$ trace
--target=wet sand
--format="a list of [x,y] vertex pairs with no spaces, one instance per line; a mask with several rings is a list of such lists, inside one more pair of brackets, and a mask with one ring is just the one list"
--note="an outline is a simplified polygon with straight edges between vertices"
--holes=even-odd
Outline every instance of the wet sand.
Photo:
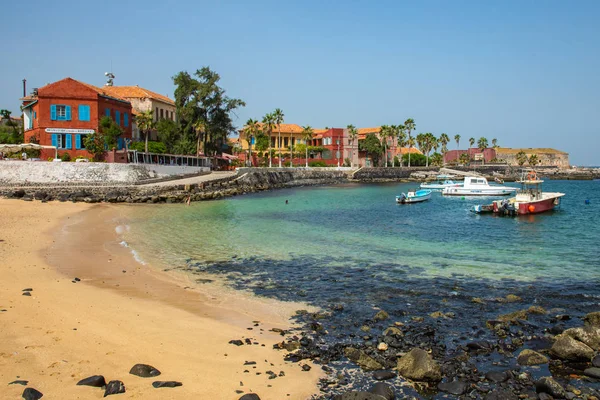
[[[29,380],[29,386],[41,391],[47,399],[78,399],[103,398],[103,389],[75,385],[80,379],[100,373],[108,380],[123,380],[127,391],[119,398],[167,399],[190,398],[237,399],[244,393],[256,392],[263,399],[307,399],[315,392],[321,372],[318,367],[304,373],[300,365],[283,362],[283,353],[272,349],[272,345],[284,339],[270,328],[289,328],[289,316],[303,305],[263,299],[223,288],[217,284],[203,285],[195,282],[192,275],[163,271],[164,266],[138,264],[127,247],[122,246],[115,230],[122,218],[120,206],[65,203],[47,203],[0,200],[0,311],[0,332],[0,385],[5,396],[18,399],[24,386],[6,384],[17,379]],[[141,378],[128,373],[135,363],[151,364],[163,373],[157,378]],[[156,380],[173,380],[183,382],[182,387],[154,389],[151,383]],[[235,346],[228,341],[247,338],[258,344]],[[265,371],[284,372],[285,376],[269,379]],[[24,288],[32,288],[31,297],[21,295]],[[243,365],[245,361],[255,361],[256,365]],[[75,276],[82,281],[73,283]]]

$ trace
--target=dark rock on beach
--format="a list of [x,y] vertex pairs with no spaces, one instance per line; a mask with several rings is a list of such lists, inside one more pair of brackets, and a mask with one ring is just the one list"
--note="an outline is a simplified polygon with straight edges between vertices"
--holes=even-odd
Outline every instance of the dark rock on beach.
[[563,332],[563,334],[571,337],[585,344],[594,350],[600,350],[600,327],[596,326],[586,325],[587,326],[568,329]]
[[381,371],[375,371],[373,374],[373,379],[378,380],[376,381],[381,381],[395,378],[397,376],[394,372],[390,371],[383,370]]
[[22,394],[22,398],[26,400],[37,400],[42,398],[43,394],[37,390],[33,388],[26,388]]
[[104,376],[100,375],[95,375],[81,380],[76,384],[78,385],[82,385],[96,387],[102,387],[106,385],[106,382]]
[[162,373],[161,372],[155,368],[149,365],[143,364],[136,364],[130,369],[129,373],[137,376],[146,378],[149,377],[153,377],[158,376]]
[[105,392],[103,397],[116,394],[125,393],[126,391],[125,387],[122,381],[118,380],[114,380],[112,381],[111,381],[106,385]]
[[380,312],[377,312],[373,319],[375,320],[373,321],[383,321],[388,319],[389,317],[388,313],[386,311],[382,310],[378,311]]
[[239,400],[260,400],[260,398],[257,394],[253,393],[249,393],[240,397]]
[[31,296],[31,293],[29,292],[23,292],[22,295],[25,296]]
[[565,398],[566,393],[563,387],[556,381],[551,377],[544,377],[540,379],[535,383],[536,391],[538,393],[546,393],[557,399],[561,399]]
[[453,382],[449,382],[439,383],[437,387],[440,391],[455,395],[461,395],[465,393],[468,387],[468,383],[461,381],[455,381]]
[[16,380],[11,382],[7,385],[11,385],[15,384],[25,386],[27,385],[29,381],[25,380]]
[[391,386],[385,383],[379,382],[377,382],[369,391],[369,392],[380,396],[384,399],[387,400],[395,400],[395,396],[394,391]]
[[367,371],[376,370],[380,370],[384,368],[383,365],[373,358],[365,353],[364,351],[356,349],[351,347],[344,348],[344,355],[349,359],[354,362],[362,368]]
[[409,379],[420,381],[437,381],[441,380],[441,369],[438,363],[425,351],[418,348],[414,348],[408,353],[400,358],[397,363],[397,368],[400,375]]
[[177,381],[154,381],[151,385],[155,388],[172,388],[182,386],[182,383]]
[[600,310],[596,312],[589,313],[583,318],[585,325],[600,327]]
[[377,394],[361,391],[354,391],[348,392],[343,394],[337,395],[333,397],[333,400],[385,400],[385,398]]
[[600,379],[600,368],[594,367],[590,368],[588,368],[584,370],[584,375],[596,379]]
[[564,360],[573,361],[589,361],[594,355],[593,349],[583,343],[578,341],[567,335],[561,334],[557,338],[550,351],[551,354],[556,357]]
[[485,400],[518,400],[519,398],[517,395],[507,388],[499,388],[490,392],[485,396]]
[[501,371],[493,371],[486,373],[486,375],[485,376],[487,380],[495,383],[499,383],[504,382],[509,379],[507,372]]
[[228,342],[230,343],[228,344],[234,344],[232,345],[240,346],[244,344],[244,342],[240,340],[232,340]]
[[548,358],[542,354],[535,351],[529,349],[525,349],[518,355],[517,360],[518,364],[526,366],[544,364],[548,363]]
[[595,367],[599,367],[600,369],[600,355],[596,355],[592,361],[592,365]]

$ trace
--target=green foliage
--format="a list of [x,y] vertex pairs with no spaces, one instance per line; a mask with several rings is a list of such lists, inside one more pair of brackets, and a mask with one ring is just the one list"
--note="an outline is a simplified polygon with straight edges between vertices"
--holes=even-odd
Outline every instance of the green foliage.
[[98,132],[89,135],[88,134],[84,140],[84,145],[86,150],[92,154],[94,161],[101,161],[105,152],[105,138],[103,132]]
[[[148,152],[153,153],[163,154],[167,153],[167,147],[165,143],[161,142],[153,141],[148,141]],[[136,150],[139,152],[145,152],[145,142],[134,142],[128,145],[130,150]]]
[[528,161],[531,166],[535,166],[539,164],[541,162],[536,154],[534,154],[529,157]]
[[394,165],[402,166],[401,165],[399,158],[396,156],[394,156]]
[[[425,166],[427,162],[427,159],[425,155],[416,153],[412,153],[410,158],[411,166]],[[409,154],[404,154],[402,157],[403,163],[408,163],[408,158]]]
[[309,167],[325,167],[328,165],[323,161],[310,161],[309,163]]
[[351,166],[351,162],[350,158],[345,158],[344,161],[343,166],[345,167],[349,167]]
[[469,163],[470,161],[470,156],[466,153],[462,153],[459,158],[459,161],[460,163],[465,165]]
[[64,153],[60,155],[60,159],[64,162],[69,162],[71,161],[71,157],[69,153],[67,152]]
[[173,154],[176,143],[180,140],[181,136],[176,123],[170,119],[162,119],[157,122],[155,128],[157,132],[158,140],[164,144],[166,148],[166,153]]
[[123,132],[121,128],[114,120],[107,116],[101,118],[99,125],[99,130],[104,136],[104,140],[109,149],[117,147],[117,140]]
[[0,112],[0,116],[7,121],[0,125],[0,144],[18,144],[23,143],[23,134],[17,123],[16,125],[11,118],[11,111],[3,109]]
[[431,157],[431,165],[440,166],[444,165],[443,164],[443,157],[441,153],[435,152]]
[[294,152],[297,153],[299,153],[303,158],[305,153],[307,149],[307,148],[306,144],[302,143],[299,143],[294,146]]
[[516,155],[516,158],[519,166],[523,166],[528,160],[527,156],[524,151],[520,150]]
[[308,146],[308,152],[311,153],[322,153],[326,151],[327,150],[325,147],[319,146]]
[[196,155],[197,148],[196,146],[196,142],[185,137],[180,140],[174,145],[173,150],[174,154],[191,155]]
[[255,138],[255,143],[254,148],[258,151],[264,151],[268,150],[269,146],[269,137],[265,134],[259,131]]
[[366,136],[364,140],[359,141],[359,151],[363,151],[367,153],[368,156],[372,158],[374,167],[375,166],[379,165],[380,158],[383,151],[383,147],[380,141],[374,133],[371,133]]

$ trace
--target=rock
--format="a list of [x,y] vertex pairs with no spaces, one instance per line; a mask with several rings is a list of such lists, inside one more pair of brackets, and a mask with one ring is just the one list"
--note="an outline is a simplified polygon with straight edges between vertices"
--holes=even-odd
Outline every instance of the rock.
[[232,340],[228,342],[230,343],[228,344],[234,344],[232,345],[240,346],[244,344],[243,341],[239,340]]
[[575,328],[571,328],[564,331],[563,334],[571,337],[585,344],[591,348],[595,350],[600,350],[600,327],[593,326],[587,325],[587,326]]
[[546,393],[552,396],[552,397],[560,399],[565,398],[566,393],[563,387],[551,377],[543,377],[537,381],[536,381],[535,385],[537,393]]
[[548,358],[545,356],[535,351],[529,349],[525,349],[518,355],[517,360],[518,364],[526,366],[544,364],[548,363]]
[[557,337],[557,339],[550,350],[552,355],[561,359],[571,361],[589,361],[594,355],[594,351],[588,346],[566,335],[562,334]]
[[119,394],[121,393],[125,393],[125,387],[122,381],[118,380],[114,380],[109,382],[106,386],[104,396],[105,397],[109,395]]
[[419,348],[415,348],[403,356],[398,360],[397,365],[398,373],[404,377],[414,380],[421,381],[437,381],[441,380],[441,369],[438,363],[425,351]]
[[600,311],[596,312],[589,313],[583,318],[585,325],[600,327]]
[[379,343],[377,347],[379,351],[386,351],[388,348],[388,344],[387,344],[383,342],[381,343]]
[[593,368],[588,368],[584,370],[584,375],[597,379],[600,379],[600,368],[596,367],[591,367]]
[[480,298],[476,297],[475,297],[471,299],[471,302],[478,304],[485,304],[485,301]]
[[26,388],[22,394],[22,398],[26,400],[37,400],[42,398],[43,394],[37,390],[29,387],[30,388]]
[[182,386],[182,382],[172,381],[154,381],[151,385],[155,388],[172,388]]
[[455,381],[452,382],[439,383],[437,387],[440,391],[448,393],[455,395],[461,395],[465,393],[468,387],[468,383],[461,381]]
[[442,318],[446,318],[445,314],[444,313],[440,311],[437,311],[430,314],[429,315],[430,317],[435,319]]
[[592,361],[592,365],[595,367],[599,367],[600,369],[600,355],[598,355],[594,357]]
[[396,377],[397,376],[394,372],[390,371],[383,370],[381,371],[376,371],[373,373],[373,377],[375,380],[380,381],[391,379]]
[[332,400],[383,400],[386,399],[377,394],[374,394],[369,392],[365,392],[353,391],[354,392],[349,392],[342,394],[334,396]]
[[384,368],[381,364],[363,351],[350,347],[344,348],[344,355],[349,359],[354,362],[358,365],[363,369],[367,371],[374,370],[380,370]]
[[305,371],[309,371],[311,370],[311,366],[307,364],[303,364],[305,365],[302,365],[302,370]]
[[505,301],[509,303],[517,302],[522,301],[522,298],[518,296],[513,294],[510,294],[505,297]]
[[25,196],[25,191],[22,189],[18,189],[12,193],[12,197],[17,198],[21,198]]
[[395,400],[395,396],[394,391],[391,386],[385,383],[379,382],[378,382],[374,384],[374,385],[370,390],[369,388],[369,392],[380,396],[384,399],[387,400]]
[[381,310],[373,317],[374,321],[383,321],[388,319],[389,317],[388,313],[383,310]]
[[509,322],[513,323],[517,321],[518,320],[527,320],[528,318],[528,314],[527,310],[519,310],[521,311],[516,311],[511,313],[505,314],[498,316],[497,320],[504,322]]
[[31,293],[29,292],[23,292],[22,295],[25,296],[31,296]]
[[29,381],[25,380],[16,380],[9,383],[7,384],[10,385],[16,384],[18,385],[27,386],[27,385]]
[[368,326],[366,325],[362,325],[364,326],[361,326],[360,330],[363,332],[365,332],[365,333],[370,331],[372,329]]
[[153,377],[158,376],[162,373],[161,372],[155,368],[149,365],[143,364],[136,364],[130,369],[129,373],[137,376],[146,378],[149,377]]
[[507,373],[503,371],[491,371],[485,374],[486,379],[492,382],[497,383],[501,383],[506,381],[509,377]]
[[490,392],[485,396],[485,400],[519,400],[518,396],[508,389],[504,388],[499,388]]
[[296,341],[292,341],[283,344],[283,348],[290,352],[294,351],[300,348],[301,347],[300,342]]
[[96,387],[102,387],[106,385],[106,383],[105,378],[101,375],[95,375],[81,380],[76,384],[78,385],[82,385]]
[[492,350],[492,344],[486,341],[474,341],[468,343],[467,346],[468,349],[477,351],[481,350],[490,351]]
[[386,336],[392,335],[393,336],[402,336],[404,335],[401,329],[398,328],[394,326],[390,327],[388,327],[388,328],[384,330],[383,335]]
[[238,400],[260,400],[260,398],[257,394],[253,393],[249,393],[244,395]]
[[543,315],[547,314],[547,311],[543,308],[539,306],[532,306],[528,308],[527,313],[530,314],[534,314]]

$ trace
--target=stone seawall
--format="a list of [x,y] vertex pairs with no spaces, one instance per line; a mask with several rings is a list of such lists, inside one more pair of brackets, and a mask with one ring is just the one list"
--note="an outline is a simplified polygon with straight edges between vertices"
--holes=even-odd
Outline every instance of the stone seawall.
[[438,171],[439,167],[411,167],[410,169],[406,167],[391,167],[387,168],[381,167],[365,167],[358,170],[352,175],[352,179],[361,182],[382,182],[406,180],[410,180],[412,174],[419,173],[424,173]]

